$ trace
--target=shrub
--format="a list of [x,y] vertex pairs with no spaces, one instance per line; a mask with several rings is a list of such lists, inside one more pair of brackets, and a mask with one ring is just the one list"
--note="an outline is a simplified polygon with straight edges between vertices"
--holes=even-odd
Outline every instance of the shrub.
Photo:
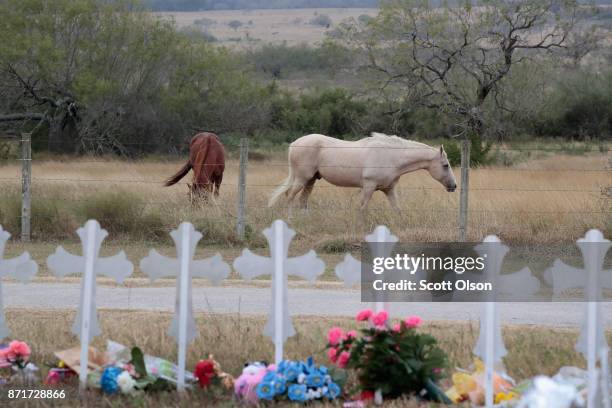
[[331,136],[339,137],[359,133],[358,118],[365,116],[367,110],[365,103],[354,98],[352,94],[341,88],[336,88],[302,95],[298,101],[294,101],[289,95],[285,95],[275,101],[272,107],[272,125],[278,128],[295,130],[305,133],[321,133]]
[[236,30],[242,26],[243,26],[243,23],[241,21],[237,20],[232,20],[226,24],[228,25],[228,26],[236,31]]
[[194,20],[193,24],[199,26],[201,26],[208,27],[213,25],[216,24],[216,21],[205,17],[202,18]]
[[[489,154],[493,144],[492,142],[483,142],[481,136],[470,136],[470,167],[477,167],[475,166],[490,164],[492,159]],[[460,142],[451,142],[444,144],[448,159],[452,166],[458,166],[461,162],[461,153]]]
[[330,27],[333,23],[330,17],[326,15],[322,14],[319,14],[312,18],[309,22],[312,25],[316,25],[326,27]]

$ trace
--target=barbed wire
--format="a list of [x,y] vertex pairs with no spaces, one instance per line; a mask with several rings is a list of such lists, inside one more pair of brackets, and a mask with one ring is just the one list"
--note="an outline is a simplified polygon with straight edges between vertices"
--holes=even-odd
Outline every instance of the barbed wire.
[[[423,213],[449,213],[456,214],[459,209],[455,207],[451,208],[430,208],[418,207],[406,209],[396,209],[388,207],[368,207],[362,210],[357,207],[348,207],[344,205],[326,205],[325,208],[317,207],[310,207],[306,209],[302,209],[296,206],[275,206],[271,207],[265,206],[245,206],[246,209],[257,210],[267,210],[276,212],[281,211],[302,211],[306,214],[310,212],[327,213],[338,213],[338,209],[342,209],[346,211],[354,211],[356,216],[361,216],[364,212],[373,211],[380,213],[408,214],[416,212]],[[501,209],[468,209],[467,212],[473,214],[545,214],[564,215],[575,214],[579,215],[612,214],[612,211],[600,210],[591,210],[587,211],[581,210],[523,210]],[[118,216],[114,217],[109,217],[105,215],[103,218],[108,218],[125,219],[125,217]],[[235,215],[227,211],[225,215],[236,218]],[[45,214],[34,214],[33,217],[45,217]],[[48,218],[59,218],[56,216],[48,216]],[[226,222],[226,220],[217,220],[220,222]],[[142,206],[150,205],[145,202]],[[215,208],[222,208],[220,205]],[[17,216],[21,219],[21,214]],[[203,219],[210,220],[208,217]],[[134,206],[138,207],[138,203]]]
[[[77,147],[83,143],[104,146],[111,150],[115,147],[120,146],[154,146],[162,148],[160,151],[175,152],[188,151],[189,147],[189,140],[186,140],[180,144],[166,144],[158,142],[114,142],[111,144],[104,140],[96,140],[94,139],[75,142],[68,142],[58,141],[46,142],[46,145],[58,146]],[[492,149],[496,151],[531,151],[554,152],[569,152],[578,151],[587,153],[592,152],[606,153],[610,150],[607,143],[602,141],[596,148],[585,148],[589,144],[551,147],[534,146],[530,144],[521,144],[513,143],[510,145],[492,145]],[[403,138],[393,139],[397,143],[415,143],[424,145],[422,146],[331,146],[309,145],[292,145],[291,148],[336,149],[374,149],[397,150],[436,150],[438,147],[430,146],[423,142]],[[255,149],[270,148],[272,147],[269,143],[257,144],[255,138],[249,138],[249,149]],[[332,138],[338,143],[345,143],[356,142],[362,140],[375,140],[369,136],[361,139],[342,139]],[[240,149],[241,144],[229,141],[224,141],[222,136],[221,141],[224,147]],[[273,146],[277,148],[280,146],[288,148],[292,142],[284,142]],[[24,141],[20,139],[14,138],[13,140],[7,139],[5,140],[15,143]],[[444,145],[444,141],[437,146]]]
[[[612,173],[612,167],[599,169],[588,169],[576,168],[564,169],[510,168],[499,168],[483,166],[471,167],[472,171],[476,170],[497,171],[507,171],[512,172],[516,171],[535,172],[539,171],[546,172],[593,172]],[[137,162],[129,160],[116,159],[102,160],[81,160],[77,159],[70,163],[60,160],[55,160],[51,161],[45,160],[40,161],[42,164],[51,162],[55,164],[59,163],[76,165],[77,164],[112,164],[123,163],[127,165],[145,165],[150,163],[146,161]],[[316,168],[346,168],[363,169],[378,168],[382,169],[389,168],[394,169],[398,166],[378,166],[362,165],[358,166],[342,165],[317,165]],[[239,162],[232,163],[227,161],[223,163],[206,163],[198,165],[200,167],[216,167],[223,165],[226,167],[240,167]],[[272,162],[266,161],[260,165],[268,167],[271,166],[290,167],[289,162]],[[163,160],[159,159],[154,163],[160,163],[178,165],[182,162],[178,160]],[[310,164],[290,163],[292,167],[314,167]],[[31,160],[33,159],[26,159],[16,158],[15,161]],[[250,163],[248,167],[253,166]],[[257,159],[253,161],[259,162]]]
[[[124,179],[109,180],[107,179],[86,179],[64,178],[33,178],[32,185],[49,182],[54,183],[97,183],[118,184],[155,184],[163,186],[164,180]],[[580,189],[537,187],[525,188],[485,187],[470,187],[470,192],[475,191],[519,192],[531,192],[535,193],[540,192],[579,193],[592,193],[601,194],[608,187],[603,186],[598,189]],[[418,187],[400,186],[399,190],[420,191],[424,190],[433,191],[444,191],[440,186],[432,187],[422,186]],[[275,184],[246,184],[246,188],[266,189],[279,187],[282,182]],[[12,178],[6,177],[0,177],[0,181],[4,181],[21,182],[21,178],[17,177]],[[316,188],[337,189],[344,188],[332,185],[317,185]],[[222,183],[221,187],[239,187],[240,185],[236,183]],[[358,187],[350,187],[357,189]]]

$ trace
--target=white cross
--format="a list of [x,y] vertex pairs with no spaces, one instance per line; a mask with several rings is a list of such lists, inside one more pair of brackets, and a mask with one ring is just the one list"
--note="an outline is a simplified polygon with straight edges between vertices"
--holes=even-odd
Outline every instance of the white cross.
[[25,284],[38,272],[38,266],[35,261],[31,260],[30,254],[26,251],[19,256],[11,259],[4,259],[4,253],[6,244],[9,239],[11,234],[4,230],[0,224],[0,339],[2,339],[9,336],[10,332],[7,326],[3,307],[1,277],[11,277]]
[[508,353],[503,341],[499,310],[495,301],[497,294],[508,293],[522,293],[528,295],[537,293],[541,287],[538,279],[534,277],[528,267],[517,272],[501,275],[501,269],[504,258],[509,250],[507,246],[503,245],[497,236],[491,235],[484,238],[483,243],[475,247],[476,252],[485,259],[485,281],[491,283],[493,290],[486,295],[488,300],[484,304],[480,319],[480,329],[478,341],[473,351],[475,355],[483,360],[485,367],[485,403],[487,408],[493,407],[494,400],[493,389],[493,375],[496,364],[501,363],[503,357]]
[[168,334],[176,339],[178,346],[178,362],[179,370],[177,380],[177,390],[182,391],[185,387],[185,373],[187,345],[197,336],[197,332],[193,313],[191,283],[192,277],[206,277],[216,286],[231,273],[230,266],[224,262],[220,254],[201,260],[193,260],[198,242],[202,239],[202,234],[196,230],[192,224],[184,222],[178,228],[170,233],[175,245],[177,253],[177,259],[172,259],[160,254],[156,250],[151,250],[148,256],[141,260],[140,265],[141,270],[148,275],[152,282],[161,277],[177,277],[177,284],[175,302],[175,311]]
[[553,291],[555,295],[572,288],[585,288],[586,310],[579,339],[576,345],[576,350],[582,353],[587,360],[588,380],[588,407],[595,407],[600,406],[596,398],[597,392],[597,362],[600,361],[602,368],[602,378],[604,401],[604,407],[610,407],[609,379],[608,360],[607,356],[609,348],[605,335],[605,323],[602,317],[602,288],[612,289],[612,270],[603,270],[604,259],[611,244],[599,230],[591,230],[586,233],[585,237],[577,240],[577,245],[580,249],[584,260],[584,269],[575,268],[567,265],[558,259],[554,262],[552,267],[546,272],[552,277]]
[[80,387],[81,391],[85,389],[87,376],[89,342],[94,337],[100,334],[95,301],[96,276],[100,274],[113,278],[120,283],[133,272],[133,266],[123,251],[112,257],[100,258],[99,253],[103,241],[108,235],[107,231],[102,229],[97,221],[89,220],[85,225],[76,231],[82,243],[83,256],[76,256],[66,252],[60,245],[55,252],[47,258],[47,265],[56,277],[63,277],[67,275],[82,273],[83,277],[81,286],[80,303],[72,329],[73,333],[78,336],[81,342],[80,367]]
[[287,338],[295,335],[295,330],[289,317],[287,291],[287,276],[292,275],[313,281],[325,271],[325,264],[316,254],[313,250],[301,256],[288,259],[288,250],[292,239],[295,235],[295,231],[291,230],[283,220],[275,220],[271,226],[263,231],[269,245],[271,258],[256,255],[246,248],[234,262],[234,269],[243,277],[249,280],[262,275],[272,275],[272,305],[268,321],[264,330],[264,334],[274,340],[275,348],[275,361],[278,365],[283,358],[283,345]]
[[[395,245],[398,241],[398,238],[390,232],[386,226],[377,226],[371,234],[365,236],[365,240],[369,245],[371,258],[380,257],[389,257]],[[335,270],[336,276],[344,282],[346,287],[352,287],[361,280],[362,263],[349,254],[346,254],[344,260],[336,266]],[[375,307],[376,313],[388,307],[383,301],[375,302]],[[378,245],[381,243],[387,243],[390,245]]]

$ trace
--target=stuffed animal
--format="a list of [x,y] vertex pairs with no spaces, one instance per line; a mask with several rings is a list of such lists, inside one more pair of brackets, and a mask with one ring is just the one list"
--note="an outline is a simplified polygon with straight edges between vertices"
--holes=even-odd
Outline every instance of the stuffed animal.
[[245,366],[240,376],[234,381],[234,390],[236,397],[244,402],[255,405],[258,403],[258,398],[256,392],[257,385],[261,382],[263,378],[269,370],[273,369],[273,366],[269,366],[264,362],[248,362]]

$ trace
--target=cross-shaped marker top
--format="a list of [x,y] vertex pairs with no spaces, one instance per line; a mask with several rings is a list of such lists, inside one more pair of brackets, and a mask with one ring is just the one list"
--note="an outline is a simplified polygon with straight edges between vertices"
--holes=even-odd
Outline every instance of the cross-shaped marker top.
[[[148,275],[151,281],[164,277],[180,277],[181,261],[183,249],[188,249],[188,271],[189,275],[187,279],[188,284],[187,307],[187,343],[191,342],[197,335],[195,320],[193,315],[191,281],[192,277],[208,278],[213,285],[217,285],[230,274],[231,269],[218,253],[212,257],[201,260],[193,260],[198,242],[202,239],[202,234],[196,230],[191,223],[182,223],[177,230],[173,230],[170,234],[176,246],[177,258],[173,259],[160,254],[155,250],[151,250],[148,256],[141,260],[140,267],[143,272]],[[180,283],[177,278],[177,289],[175,301],[175,313],[168,333],[178,341],[179,331],[179,307],[181,300]],[[187,234],[189,248],[184,248],[185,244],[183,232]]]
[[[477,253],[484,258],[485,268],[484,273],[485,281],[491,283],[493,290],[485,295],[485,299],[489,302],[495,302],[499,293],[532,295],[538,292],[540,288],[540,281],[532,273],[528,266],[514,273],[501,274],[502,265],[505,257],[509,250],[507,246],[503,245],[497,236],[491,235],[485,238],[482,243],[474,247]],[[493,335],[493,360],[495,364],[501,363],[502,359],[507,353],[502,337],[499,310],[493,306],[493,321],[487,319],[487,312],[486,308],[491,305],[484,304],[485,309],[480,318],[480,331],[478,340],[473,353],[481,359],[485,359],[486,337],[489,329]],[[466,273],[464,277],[469,279],[471,273]],[[492,322],[492,328],[488,327],[488,322]]]
[[35,261],[31,260],[30,254],[26,252],[15,258],[9,259],[4,259],[4,253],[7,241],[10,239],[11,234],[4,230],[0,224],[0,339],[7,337],[10,333],[6,323],[3,307],[1,277],[10,277],[18,280],[23,283],[27,283],[38,272],[38,266]]
[[[262,275],[272,275],[272,306],[266,326],[264,330],[264,334],[276,340],[275,321],[274,317],[278,299],[282,298],[278,306],[282,309],[282,343],[295,334],[295,330],[289,317],[287,293],[287,275],[293,275],[307,280],[313,281],[324,272],[325,264],[312,250],[301,256],[288,259],[288,252],[291,241],[295,235],[295,231],[291,230],[284,221],[276,220],[271,226],[263,231],[269,245],[271,257],[269,258],[257,255],[246,249],[234,262],[234,268],[240,275],[249,280]],[[277,281],[279,272],[282,280]]]
[[[585,300],[596,302],[595,306],[597,318],[596,349],[608,348],[602,316],[600,303],[604,289],[612,289],[612,270],[603,270],[604,259],[611,244],[609,240],[605,239],[602,233],[597,230],[589,230],[584,238],[577,239],[577,245],[580,249],[583,256],[585,268],[581,269],[569,266],[557,258],[551,268],[545,273],[552,278],[553,290],[554,294],[558,295],[569,289],[585,289]],[[585,318],[580,337],[576,345],[576,350],[587,356],[587,320]]]
[[[90,219],[85,225],[77,230],[77,234],[82,242],[83,256],[79,256],[68,253],[62,246],[58,247],[54,253],[47,258],[47,265],[56,277],[62,277],[75,274],[83,274],[79,307],[72,329],[73,333],[81,338],[82,334],[82,313],[85,309],[86,298],[90,299],[87,308],[90,314],[89,325],[89,339],[101,334],[97,318],[95,297],[96,289],[95,280],[96,275],[103,275],[114,279],[120,284],[133,272],[133,265],[127,258],[124,250],[113,256],[104,258],[98,257],[103,240],[108,236],[107,231],[101,228],[99,222]],[[87,293],[88,279],[91,278],[91,293]],[[90,266],[94,276],[88,277],[86,272]]]
[[[393,243],[398,243],[398,238],[385,226],[377,226],[373,232],[365,237],[365,241],[369,243],[370,253],[372,258],[377,257],[386,257],[390,255],[394,247]],[[349,254],[346,254],[344,260],[336,266],[335,271],[337,277],[343,281],[347,287],[351,287],[360,281],[361,273],[362,263]],[[382,243],[388,243],[388,245],[379,245]]]

